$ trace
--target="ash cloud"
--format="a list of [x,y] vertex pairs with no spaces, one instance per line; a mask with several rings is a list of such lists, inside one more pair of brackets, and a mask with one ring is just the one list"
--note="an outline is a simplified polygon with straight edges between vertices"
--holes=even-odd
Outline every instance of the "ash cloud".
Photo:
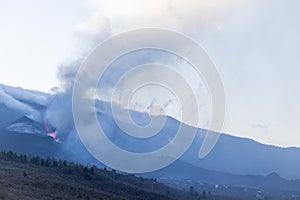
[[[74,32],[79,41],[77,49],[84,49],[76,57],[75,61],[60,67],[58,75],[61,81],[61,85],[57,91],[57,98],[63,98],[62,104],[69,101],[71,105],[71,92],[75,75],[82,61],[95,46],[110,36],[128,30],[145,27],[157,27],[173,29],[184,33],[201,43],[215,62],[223,78],[227,97],[227,117],[225,132],[231,133],[241,136],[245,136],[268,143],[286,146],[296,146],[295,141],[300,141],[293,130],[298,130],[298,124],[293,119],[298,119],[299,106],[295,106],[299,100],[300,96],[296,94],[298,82],[296,65],[300,63],[296,54],[299,50],[299,42],[297,38],[300,33],[299,18],[296,9],[299,5],[298,1],[290,1],[286,4],[281,0],[251,1],[247,0],[241,1],[237,0],[213,1],[195,0],[181,1],[177,0],[173,1],[164,0],[160,1],[140,1],[136,0],[130,1],[105,0],[101,1],[93,0],[88,0],[83,2],[90,11],[90,16],[74,28]],[[268,125],[269,131],[273,133],[273,137],[266,137],[261,134],[254,134],[250,124],[257,124],[257,119],[274,122]],[[186,77],[192,77],[189,79],[199,92],[204,87],[193,77],[193,73],[187,70],[181,70]],[[167,57],[157,59],[166,63],[178,65],[182,69],[184,65],[179,59]],[[137,63],[141,60],[149,61],[149,57],[141,56],[138,60],[132,59],[124,60],[124,65]],[[283,143],[278,143],[282,132],[288,132],[290,140]],[[102,98],[106,96],[105,92],[98,95]],[[67,120],[72,128],[72,120]],[[290,104],[285,105],[289,98]],[[107,87],[112,86],[109,81]],[[241,111],[248,114],[243,115]],[[114,78],[108,76],[107,79]],[[289,132],[285,130],[289,127]]]
[[[61,82],[61,86],[54,90],[57,94],[54,100],[49,107],[46,113],[46,118],[58,131],[61,135],[71,131],[74,127],[71,108],[71,99],[73,86],[77,71],[84,59],[95,46],[110,36],[128,30],[145,27],[155,27],[171,29],[182,32],[198,40],[204,34],[212,30],[219,32],[226,18],[236,9],[246,4],[248,0],[239,1],[237,0],[226,0],[221,2],[213,1],[196,0],[180,1],[179,0],[173,1],[164,0],[160,1],[152,1],[148,0],[144,1],[132,0],[127,1],[105,0],[101,1],[93,0],[87,0],[83,2],[90,11],[90,16],[84,21],[75,27],[74,32],[79,41],[78,48],[83,49],[74,61],[65,64],[58,68],[58,77]],[[176,70],[180,72],[193,86],[194,91],[206,91],[196,93],[198,98],[203,100],[202,104],[207,105],[207,92],[203,80],[198,80],[193,70],[187,70],[189,65],[176,57],[167,55],[160,55],[154,52],[147,52],[141,52],[136,56],[129,56],[120,60],[116,65],[120,71],[111,71],[103,82],[106,88],[98,94],[101,100],[107,100],[107,96],[111,91],[115,82],[110,80],[115,80],[120,77],[122,70],[125,71],[136,65],[149,62],[157,62],[175,66]],[[170,111],[169,115],[176,115],[177,111]],[[170,99],[166,103],[170,101],[172,102],[176,99]],[[86,85],[87,90],[92,86]],[[208,105],[205,112],[210,110]],[[207,121],[207,117],[202,121]],[[147,107],[146,104],[141,107]]]
[[[149,27],[154,27],[171,29],[182,32],[197,39],[208,30],[219,30],[223,21],[228,15],[233,10],[247,1],[230,0],[226,0],[221,3],[214,1],[194,0],[184,1],[170,1],[166,0],[158,1],[139,1],[135,0],[129,1],[98,1],[88,0],[84,2],[91,12],[91,16],[74,28],[75,35],[80,43],[78,43],[79,55],[76,55],[74,60],[59,67],[58,74],[58,78],[62,84],[58,87],[53,89],[55,96],[45,113],[45,119],[56,131],[58,138],[65,143],[64,148],[72,151],[74,155],[85,155],[83,146],[77,147],[80,142],[74,126],[72,111],[72,91],[76,74],[83,60],[94,47],[110,36],[125,31],[138,28]],[[106,100],[116,82],[123,72],[127,71],[134,66],[151,62],[156,63],[160,63],[172,66],[192,85],[198,99],[202,99],[201,105],[206,105],[211,102],[206,102],[209,97],[204,81],[195,76],[195,71],[186,69],[191,68],[187,63],[175,56],[166,55],[151,51],[144,51],[119,59],[115,66],[108,70],[107,75],[103,80],[102,84],[103,88],[97,94],[100,100]],[[177,116],[179,112],[173,107],[178,105],[173,97],[160,103],[165,106],[164,109],[168,111],[165,115]],[[150,108],[149,105],[142,105],[150,102],[141,102],[141,108]],[[203,113],[209,112],[210,106],[205,107]],[[203,122],[207,122],[207,114],[203,114],[204,117]],[[86,85],[87,90],[92,86]]]

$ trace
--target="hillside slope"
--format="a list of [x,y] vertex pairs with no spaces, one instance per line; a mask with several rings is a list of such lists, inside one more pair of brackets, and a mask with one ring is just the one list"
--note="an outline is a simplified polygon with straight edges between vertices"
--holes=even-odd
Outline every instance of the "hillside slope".
[[[95,164],[99,166],[103,166],[92,157],[87,151],[79,139],[76,131],[73,122],[70,104],[71,100],[70,96],[58,96],[6,86],[0,84],[0,148],[15,151],[21,153],[29,153],[35,155],[56,157],[66,159],[86,165]],[[250,139],[236,137],[224,134],[221,135],[217,143],[208,156],[200,160],[198,154],[207,130],[198,128],[198,133],[193,143],[189,149],[179,160],[199,168],[239,175],[260,175],[265,176],[273,172],[275,172],[285,179],[300,179],[300,148],[282,148],[259,143]],[[174,138],[180,122],[173,118],[166,116],[166,121],[164,126],[158,134],[146,140],[132,137],[130,137],[119,128],[115,121],[110,108],[110,103],[101,101],[95,101],[96,108],[99,121],[108,138],[116,145],[125,150],[140,153],[153,151],[167,145],[170,140]],[[140,123],[146,124],[150,116],[134,111],[130,111],[132,117]],[[54,132],[62,143],[56,143],[48,139],[47,135]],[[178,168],[176,173],[180,174],[182,169]],[[33,134],[24,136],[24,132]],[[188,174],[185,178],[188,178],[194,174]],[[129,120],[123,119],[126,123]]]
[[0,199],[89,199],[176,199],[189,199],[186,193],[168,187],[162,184],[157,182],[153,179],[146,179],[130,175],[116,173],[114,170],[104,170],[93,167],[85,167],[81,165],[66,162],[66,161],[51,159],[49,158],[45,159],[38,157],[33,157],[29,158],[24,155],[18,155],[11,152],[1,152],[0,159]]

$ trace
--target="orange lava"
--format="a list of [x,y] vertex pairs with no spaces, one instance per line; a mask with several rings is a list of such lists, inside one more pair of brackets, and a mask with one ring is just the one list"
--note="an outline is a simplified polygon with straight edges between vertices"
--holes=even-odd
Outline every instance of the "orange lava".
[[48,136],[53,138],[56,142],[59,142],[59,139],[57,139],[57,134],[54,132],[49,133],[47,134]]

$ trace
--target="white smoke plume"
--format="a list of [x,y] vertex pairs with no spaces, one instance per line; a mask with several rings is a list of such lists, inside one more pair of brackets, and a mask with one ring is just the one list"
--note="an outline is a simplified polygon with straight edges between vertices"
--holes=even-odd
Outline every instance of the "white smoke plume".
[[77,26],[75,30],[85,35],[87,35],[97,40],[110,34],[114,34],[128,30],[144,27],[152,27],[167,28],[183,32],[195,37],[210,28],[219,29],[230,14],[236,9],[246,4],[247,0],[226,0],[222,1],[188,0],[184,1],[178,0],[153,0],[155,1],[147,0],[143,1],[135,0],[120,1],[114,0],[86,0],[85,4],[91,11],[90,17],[85,21]]
[[[281,137],[281,133],[286,131],[286,123],[293,130],[297,130],[297,123],[289,118],[296,119],[298,109],[290,108],[283,113],[275,112],[273,107],[279,107],[286,101],[287,97],[295,104],[299,97],[295,98],[291,91],[296,91],[296,64],[299,60],[295,54],[299,49],[299,40],[296,39],[299,32],[299,18],[296,12],[299,3],[295,1],[284,2],[279,0],[272,1],[244,0],[206,1],[202,0],[172,1],[164,0],[158,1],[146,1],[130,0],[126,1],[108,0],[85,0],[85,5],[90,11],[90,16],[74,28],[76,35],[82,43],[77,45],[79,49],[84,49],[83,53],[79,55],[77,61],[61,68],[59,75],[62,81],[62,87],[64,91],[72,88],[74,78],[82,60],[96,45],[112,35],[128,30],[145,27],[158,27],[176,30],[188,35],[204,46],[216,63],[224,82],[228,101],[227,118],[225,132],[232,133],[238,133],[242,136],[252,137],[260,141],[278,144]],[[249,127],[258,121],[269,124],[270,132],[275,133],[274,137],[266,136],[259,134],[255,135]],[[281,80],[289,84],[289,88],[295,88],[287,91],[286,86],[277,80]],[[291,133],[288,138],[292,138],[297,141],[296,133],[292,135],[293,131],[287,131]],[[182,66],[182,62],[175,59],[171,62]],[[275,116],[286,116],[283,123]],[[241,110],[245,110],[246,115],[242,118],[240,114]],[[188,78],[192,74],[188,71],[184,71]],[[195,81],[195,88],[198,88],[199,82]],[[268,97],[273,97],[271,105]],[[274,92],[273,87],[281,91]],[[127,62],[138,62],[129,59]],[[269,123],[272,118],[275,123]],[[164,60],[159,57],[159,61]],[[258,112],[253,112],[254,108]],[[284,95],[278,96],[279,93]]]
[[[227,0],[220,2],[216,1],[194,0],[181,1],[179,0],[171,1],[167,0],[155,1],[145,0],[147,1],[129,0],[125,1],[109,0],[87,0],[83,2],[90,11],[90,16],[84,21],[76,26],[74,31],[79,39],[82,43],[78,44],[78,48],[83,50],[77,59],[60,67],[58,77],[61,81],[61,85],[58,90],[58,94],[46,113],[46,117],[53,126],[62,133],[65,132],[73,126],[72,119],[68,119],[68,114],[71,118],[71,101],[72,89],[76,73],[83,60],[94,47],[110,36],[129,30],[146,27],[154,27],[170,29],[181,32],[188,35],[197,40],[203,35],[211,31],[222,31],[222,25],[234,10],[243,6],[249,1],[245,0]],[[179,59],[175,56],[165,55],[151,51],[145,51],[119,60],[116,66],[122,70],[107,72],[108,76],[104,80],[106,90],[102,90],[98,95],[100,99],[107,100],[107,94],[112,90],[113,86],[112,82],[120,77],[123,72],[137,65],[152,62],[156,62],[173,66],[189,81],[197,95],[198,99],[202,99],[201,108],[205,112],[209,112],[210,106],[208,101],[209,97],[203,81],[196,76],[193,70],[186,70],[189,68],[188,64]],[[166,108],[169,113],[164,113],[178,118],[178,107],[176,110],[177,103],[172,103],[170,109]],[[211,116],[202,115],[203,128]],[[137,107],[149,107],[149,105],[134,105]],[[163,103],[170,102],[175,102],[173,98]],[[151,103],[157,99],[150,99]],[[85,88],[91,88],[88,84]],[[69,125],[64,125],[67,121]]]

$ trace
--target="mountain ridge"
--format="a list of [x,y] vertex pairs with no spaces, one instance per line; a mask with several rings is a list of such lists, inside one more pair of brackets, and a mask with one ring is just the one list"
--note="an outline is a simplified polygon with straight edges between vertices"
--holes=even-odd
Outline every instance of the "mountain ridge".
[[[294,147],[280,147],[272,145],[266,145],[258,142],[252,139],[234,136],[224,133],[220,133],[220,137],[216,145],[207,157],[200,159],[198,157],[199,150],[203,142],[203,138],[208,130],[198,128],[197,135],[188,151],[184,153],[180,160],[200,168],[240,175],[267,175],[274,172],[287,179],[295,179],[300,178],[300,173],[298,169],[300,168],[300,148]],[[62,97],[58,95],[50,95],[51,101],[49,100],[48,104],[42,108],[33,106],[33,109],[42,117],[43,121],[36,120],[41,127],[47,126],[51,126],[50,131],[56,131],[57,136],[62,138],[62,142],[58,147],[72,158],[76,158],[78,162],[82,162],[86,165],[96,161],[86,150],[82,144],[73,126],[72,119],[68,119],[70,124],[65,127],[66,118],[72,115],[69,104],[71,95],[68,94]],[[130,151],[145,152],[164,146],[166,141],[173,137],[172,133],[176,133],[176,130],[180,123],[174,118],[166,117],[167,121],[159,136],[152,138],[148,141],[143,141],[131,138],[119,128],[115,122],[110,109],[105,102],[98,102],[96,104],[98,119],[103,125],[108,138],[114,143],[122,148]],[[5,122],[8,115],[16,118],[26,116],[33,120],[23,109],[19,112],[18,107],[6,108],[10,103],[0,104],[0,108],[4,113],[0,113],[0,130],[2,122],[4,126],[2,132],[5,132],[5,137],[9,138],[10,133],[7,129],[7,125],[12,125]],[[139,119],[143,119],[142,114],[135,111],[131,112]],[[23,89],[19,90],[17,88],[18,99],[22,99]],[[12,142],[17,133],[11,131],[14,135],[8,141]],[[50,133],[46,130],[41,134],[46,137]],[[29,105],[24,102],[21,103],[28,106],[35,104],[44,104],[38,102]],[[49,97],[48,94],[40,93],[36,93],[45,97]],[[46,118],[49,111],[53,119]],[[33,99],[23,97],[34,101],[38,101],[39,98]],[[71,151],[75,147],[79,149]],[[25,92],[33,92],[27,90]],[[9,95],[8,91],[5,95]],[[62,112],[63,116],[59,116]],[[54,123],[60,122],[57,124],[51,124]],[[9,144],[3,144],[4,146]]]

